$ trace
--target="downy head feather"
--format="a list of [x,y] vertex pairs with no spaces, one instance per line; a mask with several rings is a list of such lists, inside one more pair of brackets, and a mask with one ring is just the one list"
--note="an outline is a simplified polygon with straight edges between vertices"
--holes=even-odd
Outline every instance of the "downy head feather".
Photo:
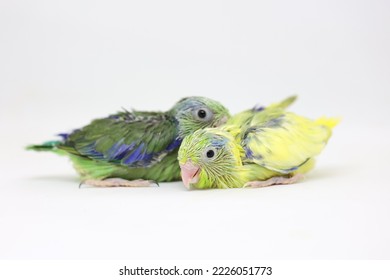
[[209,127],[216,127],[226,123],[226,122],[230,116],[228,111],[223,105],[218,102],[208,98],[202,97],[188,97],[177,102],[173,108],[169,112],[174,116],[178,123],[179,137],[183,138],[199,129]]
[[189,161],[200,168],[199,177],[199,181],[192,186],[196,188],[208,188],[213,187],[228,188],[242,184],[245,180],[237,175],[241,168],[243,168],[241,158],[244,152],[240,146],[235,143],[233,136],[229,132],[216,128],[205,128],[207,129],[199,130],[185,138],[179,151],[178,158],[180,164],[184,164]]

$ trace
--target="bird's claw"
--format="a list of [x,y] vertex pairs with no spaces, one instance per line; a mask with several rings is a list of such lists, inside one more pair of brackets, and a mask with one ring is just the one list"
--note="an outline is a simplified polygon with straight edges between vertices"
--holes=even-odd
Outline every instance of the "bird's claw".
[[109,178],[101,180],[95,179],[87,179],[79,183],[79,187],[80,189],[82,185],[87,185],[97,187],[149,187],[153,185],[155,185],[159,188],[159,183],[155,181],[151,180],[145,180],[141,179],[133,180],[127,180],[120,178]]
[[291,177],[283,177],[279,176],[277,177],[273,177],[267,180],[261,181],[251,181],[246,183],[243,187],[246,188],[246,187],[257,188],[266,187],[274,185],[280,185],[293,184],[303,179],[305,175],[301,174],[297,174]]

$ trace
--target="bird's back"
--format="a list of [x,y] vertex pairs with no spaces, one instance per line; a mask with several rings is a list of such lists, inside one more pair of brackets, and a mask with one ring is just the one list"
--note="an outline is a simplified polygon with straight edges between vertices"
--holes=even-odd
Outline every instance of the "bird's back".
[[241,144],[245,152],[245,161],[248,163],[254,163],[267,168],[284,174],[288,174],[296,170],[308,162],[312,158],[318,155],[324,148],[332,132],[332,128],[336,125],[338,121],[332,118],[322,118],[315,121],[300,116],[290,112],[285,112],[281,110],[276,110],[270,114],[255,116],[247,127],[242,131],[241,138]]

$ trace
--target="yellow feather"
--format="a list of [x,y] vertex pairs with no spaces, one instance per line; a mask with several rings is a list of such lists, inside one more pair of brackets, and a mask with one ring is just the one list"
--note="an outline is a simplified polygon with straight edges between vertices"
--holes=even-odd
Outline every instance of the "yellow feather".
[[[331,126],[337,124],[336,119],[328,118],[322,118],[315,121],[296,115],[292,113],[286,112],[280,118],[280,124],[268,126],[263,123],[259,123],[257,129],[249,133],[244,144],[251,151],[253,155],[250,160],[269,169],[284,173],[290,173],[292,169],[298,168],[310,158],[317,156],[325,146],[331,134]],[[251,125],[255,125],[252,121]]]
[[319,125],[323,125],[324,126],[332,129],[333,128],[340,123],[341,119],[339,118],[332,118],[326,117],[322,116],[324,117],[318,118],[319,119],[315,120],[315,123]]

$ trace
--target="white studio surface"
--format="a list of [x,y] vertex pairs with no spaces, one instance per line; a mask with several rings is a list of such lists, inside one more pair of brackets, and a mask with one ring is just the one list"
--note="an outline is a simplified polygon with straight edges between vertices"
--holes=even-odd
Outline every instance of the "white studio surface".
[[[389,182],[390,136],[390,22],[389,1],[182,1],[0,1],[0,117],[1,140],[0,229],[0,259],[390,259],[390,186]],[[120,109],[167,110],[181,97],[200,94],[221,101],[233,114],[257,104],[269,104],[295,93],[300,97],[291,108],[294,112],[313,118],[324,115],[342,117],[342,123],[335,128],[333,137],[319,158],[315,169],[299,184],[258,189],[187,191],[181,182],[162,183],[160,188],[78,188],[78,179],[68,160],[49,153],[26,152],[23,148],[27,145],[53,139],[55,134],[85,125],[94,118],[105,116]]]

